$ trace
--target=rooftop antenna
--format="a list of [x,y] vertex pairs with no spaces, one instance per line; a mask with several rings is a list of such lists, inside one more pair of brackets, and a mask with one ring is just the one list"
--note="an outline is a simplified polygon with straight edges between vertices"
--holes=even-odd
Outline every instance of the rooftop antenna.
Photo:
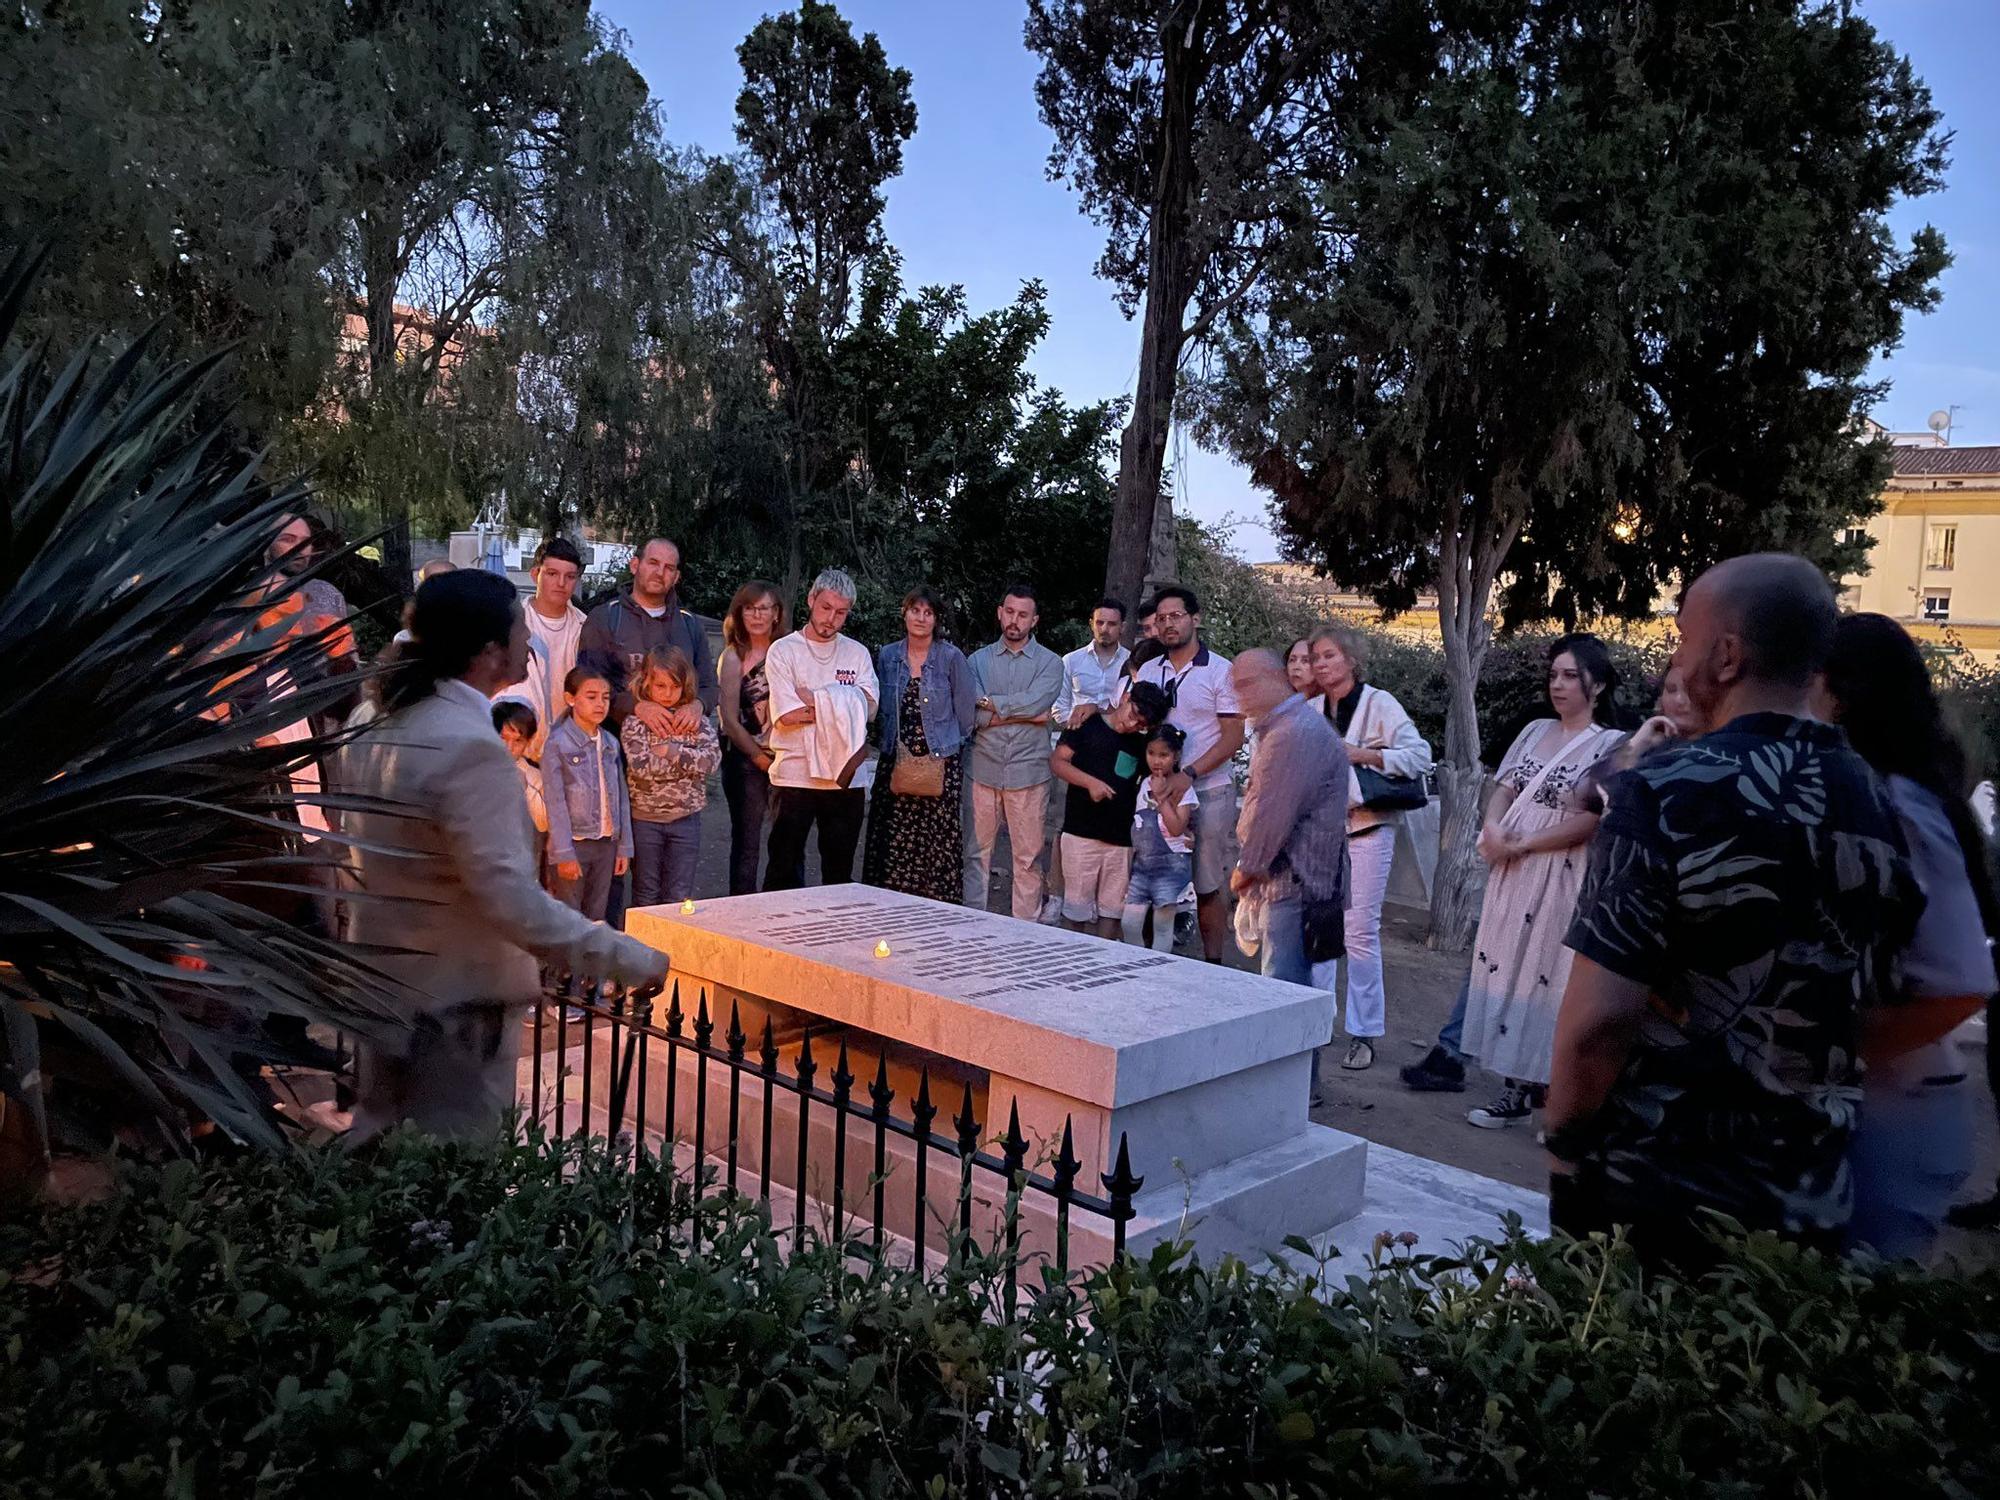
[[1960,408],[1956,404],[1947,408],[1934,411],[1930,416],[1927,424],[1930,431],[1938,436],[1944,446],[1950,446],[1950,435],[1956,412]]

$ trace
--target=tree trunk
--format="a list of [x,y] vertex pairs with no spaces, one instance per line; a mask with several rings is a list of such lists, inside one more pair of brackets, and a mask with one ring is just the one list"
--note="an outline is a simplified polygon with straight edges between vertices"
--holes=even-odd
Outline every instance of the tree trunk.
[[1196,192],[1192,160],[1195,107],[1205,68],[1204,54],[1181,42],[1179,28],[1169,26],[1164,54],[1159,150],[1149,224],[1147,278],[1139,362],[1131,415],[1121,439],[1119,476],[1106,567],[1106,592],[1127,605],[1127,637],[1137,635],[1137,606],[1151,586],[1168,580],[1150,575],[1155,567],[1174,565],[1174,545],[1170,534],[1160,546],[1155,541],[1161,510],[1160,480],[1172,418],[1180,355],[1186,341],[1186,315],[1198,281],[1192,219]]
[[1472,944],[1483,899],[1485,870],[1475,848],[1483,820],[1485,774],[1479,758],[1479,734],[1474,695],[1478,670],[1467,671],[1469,644],[1440,609],[1447,683],[1446,747],[1438,768],[1442,808],[1439,851],[1432,889],[1430,947],[1461,952]]
[[1486,613],[1498,562],[1505,551],[1458,534],[1458,513],[1452,508],[1442,540],[1438,584],[1438,608],[1447,686],[1445,753],[1438,766],[1442,808],[1439,855],[1433,883],[1429,945],[1439,950],[1464,951],[1473,943],[1483,900],[1486,870],[1475,849],[1483,820],[1485,790],[1475,692],[1491,635]]
[[[1121,439],[1120,464],[1106,572],[1106,592],[1126,604],[1129,626],[1136,631],[1138,604],[1148,591],[1149,566],[1154,560],[1154,536],[1160,504],[1160,482],[1170,427],[1174,384],[1180,345],[1179,329],[1184,302],[1170,313],[1149,293],[1142,336],[1141,364],[1132,413]],[[1171,318],[1171,329],[1161,326]]]

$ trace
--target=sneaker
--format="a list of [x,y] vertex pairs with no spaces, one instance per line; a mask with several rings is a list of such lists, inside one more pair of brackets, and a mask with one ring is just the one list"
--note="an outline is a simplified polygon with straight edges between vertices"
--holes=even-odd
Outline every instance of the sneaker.
[[1406,1087],[1418,1092],[1463,1092],[1466,1086],[1465,1065],[1440,1046],[1435,1046],[1421,1062],[1400,1068],[1400,1077]]
[[1046,897],[1038,917],[1039,925],[1059,926],[1062,920],[1062,901],[1059,896],[1051,895]]
[[1372,1043],[1366,1038],[1351,1038],[1344,1060],[1341,1065],[1345,1071],[1362,1071],[1370,1067],[1375,1059]]
[[1531,1118],[1533,1109],[1527,1089],[1509,1085],[1501,1096],[1490,1104],[1470,1110],[1466,1116],[1469,1123],[1479,1128],[1499,1129],[1526,1122]]

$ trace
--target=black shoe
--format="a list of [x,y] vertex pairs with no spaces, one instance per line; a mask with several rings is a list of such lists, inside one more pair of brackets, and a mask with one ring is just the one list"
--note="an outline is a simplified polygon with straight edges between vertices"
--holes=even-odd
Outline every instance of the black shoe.
[[1441,1046],[1435,1046],[1420,1063],[1404,1066],[1399,1074],[1406,1087],[1418,1092],[1462,1092],[1466,1086],[1466,1072],[1464,1064],[1450,1054]]
[[2000,1188],[1990,1197],[1952,1206],[1947,1212],[1945,1221],[1956,1227],[1980,1230],[1992,1230],[2000,1227]]

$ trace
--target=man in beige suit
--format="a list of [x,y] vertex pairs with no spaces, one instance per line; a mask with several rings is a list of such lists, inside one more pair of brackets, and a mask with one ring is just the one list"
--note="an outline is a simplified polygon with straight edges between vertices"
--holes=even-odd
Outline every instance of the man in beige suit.
[[491,724],[491,695],[525,676],[529,631],[511,585],[491,572],[460,570],[429,579],[418,589],[405,651],[384,689],[385,717],[342,751],[341,786],[397,806],[348,814],[363,898],[353,905],[353,940],[390,951],[376,962],[417,994],[416,1026],[394,1042],[363,1046],[352,1140],[361,1143],[406,1120],[440,1136],[475,1137],[494,1131],[515,1101],[522,1016],[539,995],[539,959],[628,985],[659,981],[667,972],[668,956],[588,919],[546,894],[535,878],[533,829],[513,760]]

